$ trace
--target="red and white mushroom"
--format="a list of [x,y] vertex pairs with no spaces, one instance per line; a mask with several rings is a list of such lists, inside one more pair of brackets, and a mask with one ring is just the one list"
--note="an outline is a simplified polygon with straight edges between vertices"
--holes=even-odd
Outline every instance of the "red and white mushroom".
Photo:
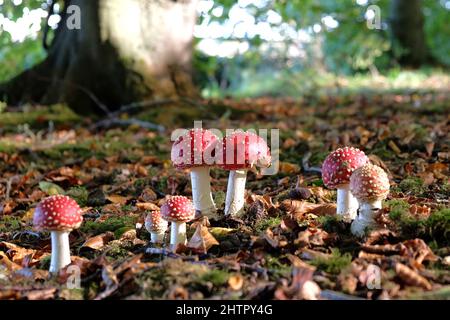
[[55,195],[44,199],[39,203],[35,209],[33,220],[34,227],[38,230],[45,230],[51,232],[51,255],[50,272],[55,273],[71,263],[69,240],[69,234],[73,229],[77,229],[81,224],[83,220],[81,209],[75,200],[67,196],[59,195]]
[[237,131],[223,138],[223,162],[220,166],[226,170],[230,170],[225,205],[225,215],[236,216],[240,214],[244,206],[245,187],[247,174],[248,170],[255,166],[262,167],[269,167],[271,164],[271,155],[270,150],[265,140],[254,133],[250,132]]
[[381,167],[368,163],[354,171],[350,178],[350,188],[352,193],[358,200],[360,204],[358,215],[351,225],[351,230],[354,235],[363,236],[365,232],[366,228],[370,228],[376,225],[374,218],[376,213],[382,206],[382,202],[388,195],[390,186],[389,179],[385,171]]
[[151,210],[147,215],[145,219],[145,226],[148,232],[150,233],[151,237],[151,243],[162,243],[164,240],[164,236],[166,231],[168,227],[168,223],[166,220],[162,219],[161,214],[159,210]]
[[166,220],[171,222],[171,230],[170,243],[173,247],[179,244],[186,244],[187,240],[186,235],[186,223],[194,219],[195,215],[195,211],[191,200],[186,197],[182,196],[172,196],[163,204],[161,208],[161,212],[162,218]]
[[199,211],[202,215],[212,219],[217,219],[217,209],[212,197],[210,181],[210,167],[216,164],[214,156],[216,147],[219,142],[218,138],[211,131],[204,129],[191,129],[185,134],[179,137],[173,144],[171,152],[171,159],[175,167],[181,169],[190,169],[192,192],[193,201],[195,210]]
[[324,183],[328,188],[337,189],[337,214],[342,216],[347,220],[353,220],[356,216],[359,204],[355,197],[351,193],[349,187],[350,177],[353,171],[365,164],[369,161],[368,157],[359,149],[351,147],[343,147],[345,148],[340,148],[329,154],[323,163],[322,168],[322,177]]

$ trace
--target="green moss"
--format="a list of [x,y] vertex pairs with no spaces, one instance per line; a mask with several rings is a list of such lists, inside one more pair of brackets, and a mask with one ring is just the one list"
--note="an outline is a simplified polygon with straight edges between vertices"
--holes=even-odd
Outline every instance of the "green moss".
[[224,285],[228,281],[229,277],[229,273],[225,271],[217,269],[213,269],[213,270],[207,272],[201,275],[199,279],[202,282],[211,282],[213,285],[218,286]]
[[394,221],[400,220],[404,215],[408,214],[410,205],[406,202],[407,201],[397,199],[393,199],[386,202],[386,206],[390,208],[389,214],[389,218]]
[[318,257],[310,261],[310,263],[315,266],[319,269],[332,274],[338,274],[351,263],[352,257],[349,253],[341,254],[338,248],[333,248],[331,254],[331,256],[326,258]]
[[49,269],[51,260],[51,256],[49,255],[45,257],[40,260],[38,268],[41,269],[45,270]]
[[21,229],[21,220],[18,216],[13,216],[3,215],[0,221],[0,232],[11,232],[16,231]]
[[116,262],[116,260],[120,259],[124,259],[130,255],[130,253],[128,249],[132,249],[122,246],[123,245],[119,241],[115,241],[108,245],[106,253],[106,257],[112,262]]
[[95,235],[110,231],[114,232],[119,229],[125,227],[130,228],[134,228],[137,221],[137,217],[133,216],[121,216],[119,217],[112,217],[103,222],[85,221],[81,227],[80,226],[80,231],[85,233],[89,233]]
[[271,255],[267,255],[265,259],[266,260],[265,267],[271,271],[276,278],[283,277],[288,277],[290,273],[291,275],[292,269],[292,267],[288,265],[283,264],[280,260],[280,258]]
[[344,234],[349,234],[349,229],[345,223],[340,216],[336,215],[326,215],[324,216],[319,216],[317,219],[323,230],[330,233],[335,233],[343,235]]
[[423,180],[417,177],[412,177],[410,176],[402,180],[398,186],[399,189],[403,192],[410,194],[419,195],[425,192],[426,191],[426,187],[424,185]]
[[78,122],[82,119],[67,107],[63,105],[53,105],[55,106],[31,108],[23,112],[3,112],[0,118],[0,127],[10,127],[14,129],[19,125],[26,123],[38,128],[47,127],[49,120],[56,124],[63,123],[71,123]]
[[75,200],[76,200],[79,205],[83,207],[87,205],[87,202],[89,193],[87,189],[85,187],[81,186],[77,186],[69,189],[65,194],[71,197]]
[[279,217],[270,217],[268,218],[259,220],[256,224],[255,226],[255,230],[258,232],[262,232],[268,228],[272,228],[280,225],[281,223],[281,218]]
[[402,235],[406,238],[421,238],[428,242],[434,241],[440,246],[450,246],[450,208],[446,208],[432,213],[427,219],[417,219],[411,216],[404,216],[398,223]]

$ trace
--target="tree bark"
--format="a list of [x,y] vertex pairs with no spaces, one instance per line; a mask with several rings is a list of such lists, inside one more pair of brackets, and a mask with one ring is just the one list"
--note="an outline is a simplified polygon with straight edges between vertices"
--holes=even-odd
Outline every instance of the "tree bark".
[[196,19],[196,0],[66,0],[64,11],[70,5],[77,5],[81,10],[81,28],[70,30],[67,25],[68,15],[63,16],[44,61],[0,86],[0,97],[10,104],[19,104],[29,102],[48,104],[63,102],[80,114],[105,113],[116,110],[126,104],[150,98],[163,98],[179,96],[194,96],[196,92],[191,80],[191,63],[193,32]]
[[401,55],[399,62],[403,65],[415,67],[419,67],[428,61],[430,57],[426,42],[424,30],[424,16],[422,10],[422,0],[391,0],[390,17],[390,22],[392,31],[393,39],[396,42],[405,50],[405,53]]

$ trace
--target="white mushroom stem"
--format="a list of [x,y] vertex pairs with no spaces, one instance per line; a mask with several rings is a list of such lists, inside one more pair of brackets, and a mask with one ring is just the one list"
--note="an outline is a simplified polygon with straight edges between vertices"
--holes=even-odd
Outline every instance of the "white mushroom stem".
[[210,182],[210,168],[205,166],[203,167],[196,167],[191,169],[191,181],[193,201],[194,208],[202,213],[202,215],[207,217],[211,219],[217,219],[216,211],[217,211],[212,195],[211,191]]
[[347,185],[342,185],[337,188],[337,215],[343,216],[347,220],[352,220],[356,217],[359,204],[357,199],[351,193],[349,188],[349,184],[345,184]]
[[358,215],[351,225],[351,231],[354,235],[358,236],[362,236],[365,234],[366,228],[371,228],[376,226],[376,222],[374,218],[376,213],[382,208],[382,204],[381,200],[377,200],[370,202],[361,202]]
[[171,232],[170,243],[171,245],[177,247],[175,246],[181,243],[182,244],[186,244],[187,240],[186,233],[186,223],[184,222],[172,222],[171,225]]
[[70,253],[69,238],[69,232],[65,231],[51,231],[51,260],[49,272],[54,273],[60,272],[58,271],[71,263]]
[[165,240],[164,239],[165,232],[150,232],[151,238],[151,243],[161,243]]
[[244,200],[245,193],[245,189],[247,173],[247,170],[232,170],[229,175],[225,205],[225,215],[236,216],[240,213],[244,206],[245,198]]

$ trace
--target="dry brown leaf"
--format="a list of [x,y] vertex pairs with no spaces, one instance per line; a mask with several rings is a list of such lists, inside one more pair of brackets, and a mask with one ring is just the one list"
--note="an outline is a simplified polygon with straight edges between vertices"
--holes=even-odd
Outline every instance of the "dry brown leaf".
[[319,204],[303,201],[297,200],[287,199],[282,202],[280,208],[285,211],[296,219],[300,219],[307,213],[311,213],[317,215],[334,215],[336,212],[336,205],[331,203]]
[[201,224],[198,224],[196,230],[194,234],[188,242],[187,247],[197,253],[202,253],[202,254],[206,253],[211,247],[215,245],[219,245],[219,243],[209,231],[207,227]]
[[131,199],[130,197],[126,197],[118,195],[110,195],[105,198],[115,204],[125,205],[129,199]]
[[102,249],[106,244],[114,239],[114,234],[111,232],[107,232],[102,234],[89,238],[84,242],[80,248],[90,248],[96,250]]
[[145,202],[143,203],[137,203],[136,206],[138,208],[141,210],[151,211],[154,210],[160,210],[160,209],[157,205],[150,202]]
[[296,164],[291,163],[287,162],[280,162],[279,167],[279,171],[280,173],[289,174],[294,174],[300,172],[300,167]]
[[330,240],[330,235],[325,231],[321,229],[309,228],[307,230],[300,232],[299,233],[297,238],[294,242],[297,246],[302,247],[311,246],[309,245],[316,246],[320,246],[325,245],[326,241]]
[[414,286],[420,287],[426,290],[431,290],[432,286],[430,282],[425,278],[412,269],[403,264],[399,263],[396,263],[395,268],[395,270],[397,274],[406,284]]
[[239,291],[243,286],[244,282],[244,278],[242,275],[238,274],[231,276],[228,280],[228,284],[231,289],[235,291]]

